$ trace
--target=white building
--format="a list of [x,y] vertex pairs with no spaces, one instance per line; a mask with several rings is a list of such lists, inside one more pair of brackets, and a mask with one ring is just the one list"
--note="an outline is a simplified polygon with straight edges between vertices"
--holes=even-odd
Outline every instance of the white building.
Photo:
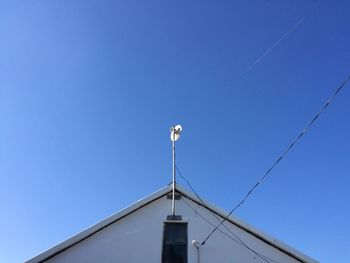
[[171,207],[172,185],[169,185],[113,215],[48,250],[26,262],[29,263],[37,263],[41,262],[54,263],[97,263],[128,262],[132,263],[141,262],[155,262],[184,263],[191,262],[211,263],[215,262],[222,263],[228,262],[251,263],[255,262],[288,263],[304,262],[312,263],[317,262],[311,258],[233,217],[228,218],[203,246],[193,244],[193,239],[200,243],[227,214],[216,207],[207,203],[202,203],[196,196],[179,186],[176,186],[176,212],[177,218],[171,217]]

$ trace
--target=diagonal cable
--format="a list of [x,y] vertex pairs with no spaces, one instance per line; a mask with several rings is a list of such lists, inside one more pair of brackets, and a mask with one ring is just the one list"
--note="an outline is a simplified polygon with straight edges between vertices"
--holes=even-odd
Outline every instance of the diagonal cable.
[[348,81],[350,80],[350,76],[348,76],[339,86],[335,91],[331,97],[327,100],[325,104],[321,109],[314,117],[299,134],[289,146],[277,159],[273,164],[265,173],[255,184],[247,193],[241,201],[237,203],[237,204],[219,224],[213,229],[203,241],[201,244],[204,245],[206,242],[212,235],[229,217],[232,214],[244,203],[253,192],[266,178],[270,173],[276,166],[288,153],[294,146],[303,136],[311,127],[319,117],[326,109],[332,102],[334,99],[343,88]]
[[[221,230],[219,228],[219,231],[234,241],[242,245],[257,256],[261,258],[264,262],[269,263],[270,263],[266,256],[262,255],[251,248],[244,242],[235,234],[224,224],[223,225],[223,226],[233,237],[230,236]],[[192,186],[189,180],[184,176],[182,174],[177,166],[176,165],[176,170],[180,176],[186,183],[191,190],[196,196],[202,204],[202,206],[206,208],[219,222],[221,221],[219,217],[212,211],[198,194]],[[183,199],[183,201],[203,219],[208,223],[214,227],[216,226],[212,223],[197,211],[185,201]]]
[[[237,243],[238,244],[243,246],[246,248],[258,257],[262,259],[264,262],[269,263],[281,263],[277,261],[259,253],[254,250],[244,243],[237,235],[231,233],[233,232],[227,228],[226,229],[234,236],[232,236],[220,229],[218,231],[224,235],[232,241]],[[213,223],[208,219],[200,213],[186,201],[184,200],[186,199],[181,199],[184,203],[200,217],[206,222],[210,225],[214,227],[216,225]],[[219,218],[216,219],[220,220]]]

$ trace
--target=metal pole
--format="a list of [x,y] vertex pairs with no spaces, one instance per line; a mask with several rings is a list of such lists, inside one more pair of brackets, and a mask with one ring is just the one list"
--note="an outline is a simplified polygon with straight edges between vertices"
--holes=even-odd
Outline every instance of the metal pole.
[[176,177],[175,160],[175,132],[173,132],[172,149],[173,168],[173,183],[172,200],[172,215],[175,216],[175,188],[176,180],[175,175]]

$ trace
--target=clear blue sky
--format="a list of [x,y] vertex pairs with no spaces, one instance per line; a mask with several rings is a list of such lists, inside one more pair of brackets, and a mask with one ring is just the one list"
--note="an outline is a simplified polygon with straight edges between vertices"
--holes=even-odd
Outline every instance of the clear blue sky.
[[[181,1],[11,1],[0,2],[0,262],[17,263],[30,258],[167,184],[171,179],[171,151],[169,137],[169,126],[180,123],[185,129],[178,145],[178,166],[204,198],[229,211],[267,169],[321,107],[336,87],[350,72],[350,5],[348,1]],[[236,216],[322,262],[350,262],[350,190],[350,121],[350,88],[348,84],[310,131],[239,211]],[[302,18],[303,22],[242,77],[237,77],[243,72]]]

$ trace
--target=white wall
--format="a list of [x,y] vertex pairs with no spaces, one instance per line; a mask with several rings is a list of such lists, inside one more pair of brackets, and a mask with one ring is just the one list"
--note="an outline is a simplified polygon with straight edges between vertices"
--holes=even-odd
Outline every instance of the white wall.
[[[97,262],[102,263],[131,262],[161,262],[163,224],[167,216],[171,211],[171,201],[163,197],[140,209],[102,230],[96,233],[87,239],[60,253],[46,262],[53,263],[82,263]],[[235,242],[220,232],[217,231],[200,250],[200,262],[204,263],[249,262],[266,262],[244,247],[239,241]],[[176,208],[177,214],[182,215],[184,220],[188,221],[188,262],[197,262],[197,249],[191,244],[193,239],[200,241],[206,236],[213,227],[204,220],[201,215],[214,224],[218,223],[217,219],[206,209],[199,206],[183,196],[181,200],[176,201]],[[299,262],[244,231],[226,222],[225,225],[246,244],[261,254],[270,258],[268,262],[292,263]],[[221,227],[222,231],[232,236],[227,230]],[[197,210],[197,215],[188,205]]]

